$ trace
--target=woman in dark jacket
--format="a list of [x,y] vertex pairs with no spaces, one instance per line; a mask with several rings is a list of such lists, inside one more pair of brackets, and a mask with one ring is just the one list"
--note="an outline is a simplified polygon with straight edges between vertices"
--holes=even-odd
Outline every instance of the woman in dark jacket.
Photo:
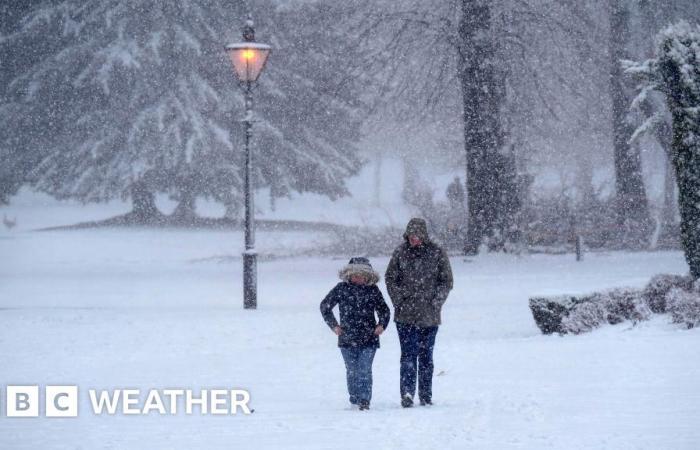
[[[379,275],[372,267],[367,258],[355,257],[340,271],[339,275],[342,281],[334,287],[320,304],[321,313],[326,323],[338,337],[338,342],[346,367],[347,385],[351,404],[358,405],[360,410],[369,409],[372,391],[372,364],[376,350],[379,346],[379,337],[389,324],[390,312],[381,292],[376,284],[379,280]],[[340,322],[337,321],[332,311],[337,304],[339,306]]]

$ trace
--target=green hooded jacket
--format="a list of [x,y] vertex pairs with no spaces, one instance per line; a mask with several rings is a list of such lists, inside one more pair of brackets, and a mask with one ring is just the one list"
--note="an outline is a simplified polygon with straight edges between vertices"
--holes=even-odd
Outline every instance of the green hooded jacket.
[[[413,218],[408,223],[404,237],[405,242],[395,250],[387,268],[385,279],[389,295],[395,310],[394,318],[396,322],[416,325],[420,327],[428,327],[441,325],[441,310],[453,285],[453,277],[449,260],[445,251],[429,239],[426,222],[422,219]],[[408,235],[418,235],[421,239],[423,244],[412,248],[408,241]]]

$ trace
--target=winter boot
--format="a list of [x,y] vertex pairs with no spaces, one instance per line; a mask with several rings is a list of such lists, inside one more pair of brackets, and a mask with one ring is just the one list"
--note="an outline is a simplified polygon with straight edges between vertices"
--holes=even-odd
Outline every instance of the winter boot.
[[423,406],[429,406],[433,404],[431,399],[429,398],[421,398],[420,401],[420,405]]
[[360,401],[358,405],[360,411],[369,410],[370,408],[369,402],[364,401]]
[[401,400],[401,406],[405,408],[408,408],[413,406],[413,399],[411,395],[407,393],[408,394],[404,394]]

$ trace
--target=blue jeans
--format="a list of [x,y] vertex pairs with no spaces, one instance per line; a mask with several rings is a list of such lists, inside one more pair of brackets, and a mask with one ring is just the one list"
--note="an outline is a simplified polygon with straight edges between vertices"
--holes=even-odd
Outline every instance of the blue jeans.
[[405,394],[415,395],[416,387],[416,379],[418,374],[418,393],[420,399],[432,400],[432,379],[434,367],[433,362],[433,352],[438,326],[424,328],[396,322],[401,347],[400,374],[400,390],[402,398]]
[[354,404],[369,403],[372,395],[372,365],[376,350],[374,347],[341,347],[340,349],[345,363],[346,369],[347,385],[350,403]]

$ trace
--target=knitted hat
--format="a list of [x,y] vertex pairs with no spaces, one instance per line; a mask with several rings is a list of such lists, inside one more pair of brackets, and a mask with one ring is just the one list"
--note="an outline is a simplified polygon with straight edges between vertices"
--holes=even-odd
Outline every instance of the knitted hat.
[[353,257],[346,266],[341,269],[338,276],[344,281],[350,281],[351,275],[361,275],[365,277],[368,285],[376,284],[379,280],[379,275],[372,267],[368,258],[364,257]]

